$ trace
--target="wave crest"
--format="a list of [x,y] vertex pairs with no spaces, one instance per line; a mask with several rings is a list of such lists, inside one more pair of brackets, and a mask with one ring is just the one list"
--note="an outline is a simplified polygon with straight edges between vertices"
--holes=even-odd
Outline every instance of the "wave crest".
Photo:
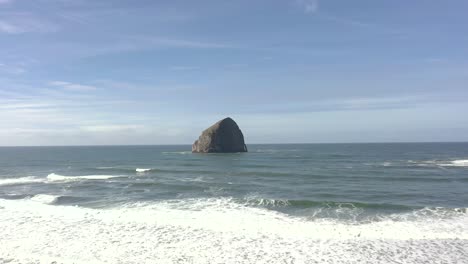
[[53,173],[52,173],[47,176],[47,180],[52,181],[71,181],[90,180],[103,180],[120,177],[122,176],[117,175],[94,175],[74,176],[65,176]]
[[44,182],[44,179],[39,178],[32,176],[27,176],[29,177],[11,178],[6,178],[0,179],[0,186],[5,185],[23,184],[32,183],[37,183]]
[[453,160],[455,161],[451,161],[451,165],[452,164],[455,166],[460,166],[464,167],[468,166],[468,160]]
[[45,204],[52,204],[56,202],[60,196],[55,195],[43,194],[37,194],[30,198],[31,201],[39,202]]
[[141,173],[150,171],[153,169],[149,168],[137,168],[136,171],[137,172]]

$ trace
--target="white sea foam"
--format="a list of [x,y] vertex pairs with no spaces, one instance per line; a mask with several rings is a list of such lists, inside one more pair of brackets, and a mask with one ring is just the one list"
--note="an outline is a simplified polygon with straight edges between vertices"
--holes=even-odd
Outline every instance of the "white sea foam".
[[61,263],[468,263],[468,218],[466,213],[461,212],[450,217],[431,217],[420,215],[411,220],[397,221],[390,219],[364,224],[349,224],[335,220],[326,219],[310,221],[259,208],[246,207],[229,199],[177,200],[150,204],[146,203],[134,204],[112,209],[92,209],[41,204],[30,200],[0,200],[0,257],[14,263],[50,263],[54,261]]
[[213,179],[208,177],[202,176],[198,176],[200,177],[190,178],[178,178],[179,181],[188,182],[208,182],[205,180],[209,179]]
[[43,183],[59,181],[71,181],[92,180],[102,180],[114,178],[119,177],[123,177],[119,175],[96,175],[74,176],[65,176],[53,173],[51,173],[45,178],[32,176],[16,178],[0,178],[0,186],[7,185],[23,184],[34,183]]
[[153,169],[149,168],[138,168],[137,167],[136,172],[141,172],[139,173],[151,171]]
[[57,200],[60,196],[55,195],[43,194],[37,194],[39,195],[35,195],[29,199],[36,202],[38,202],[46,204],[51,204],[57,201]]
[[436,165],[443,167],[468,167],[468,160],[452,160],[454,161],[450,161],[438,162]]
[[4,178],[0,179],[0,186],[5,185],[21,184],[26,183],[33,183],[42,182],[45,180],[43,179],[32,176],[27,176],[29,177],[11,178]]
[[436,160],[418,161],[408,160],[408,163],[418,164],[416,165],[420,166],[428,166],[433,167],[431,166],[446,167],[468,167],[468,160],[453,160],[449,161],[445,160],[445,161],[440,160]]
[[47,176],[47,180],[52,181],[71,181],[90,180],[102,180],[114,178],[118,177],[122,177],[118,175],[94,175],[74,176],[65,176],[53,173]]
[[451,161],[451,165],[452,164],[456,166],[468,166],[468,160],[453,160],[455,161]]

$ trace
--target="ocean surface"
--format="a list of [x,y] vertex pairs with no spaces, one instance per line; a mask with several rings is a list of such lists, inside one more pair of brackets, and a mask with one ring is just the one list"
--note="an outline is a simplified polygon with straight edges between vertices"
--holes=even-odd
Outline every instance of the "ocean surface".
[[468,143],[402,143],[398,144],[324,144],[248,145],[249,153],[223,154],[192,154],[187,146],[0,147],[0,263],[468,263]]

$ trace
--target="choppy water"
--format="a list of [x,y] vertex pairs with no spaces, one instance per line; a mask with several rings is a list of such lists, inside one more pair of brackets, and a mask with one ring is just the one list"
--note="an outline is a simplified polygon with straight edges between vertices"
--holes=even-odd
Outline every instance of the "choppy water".
[[299,145],[249,145],[249,153],[229,154],[191,154],[189,146],[52,147],[26,147],[0,148],[0,263],[164,263],[468,263],[468,143],[414,144],[321,144]]

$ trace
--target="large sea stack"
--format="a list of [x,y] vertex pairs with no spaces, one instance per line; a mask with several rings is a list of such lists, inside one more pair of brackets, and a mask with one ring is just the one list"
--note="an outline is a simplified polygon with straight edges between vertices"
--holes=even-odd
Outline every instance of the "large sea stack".
[[219,121],[210,127],[203,131],[198,140],[196,140],[192,146],[192,152],[197,153],[226,153],[243,152],[247,152],[247,148],[244,141],[244,137],[241,131],[238,126],[234,120],[228,117]]

